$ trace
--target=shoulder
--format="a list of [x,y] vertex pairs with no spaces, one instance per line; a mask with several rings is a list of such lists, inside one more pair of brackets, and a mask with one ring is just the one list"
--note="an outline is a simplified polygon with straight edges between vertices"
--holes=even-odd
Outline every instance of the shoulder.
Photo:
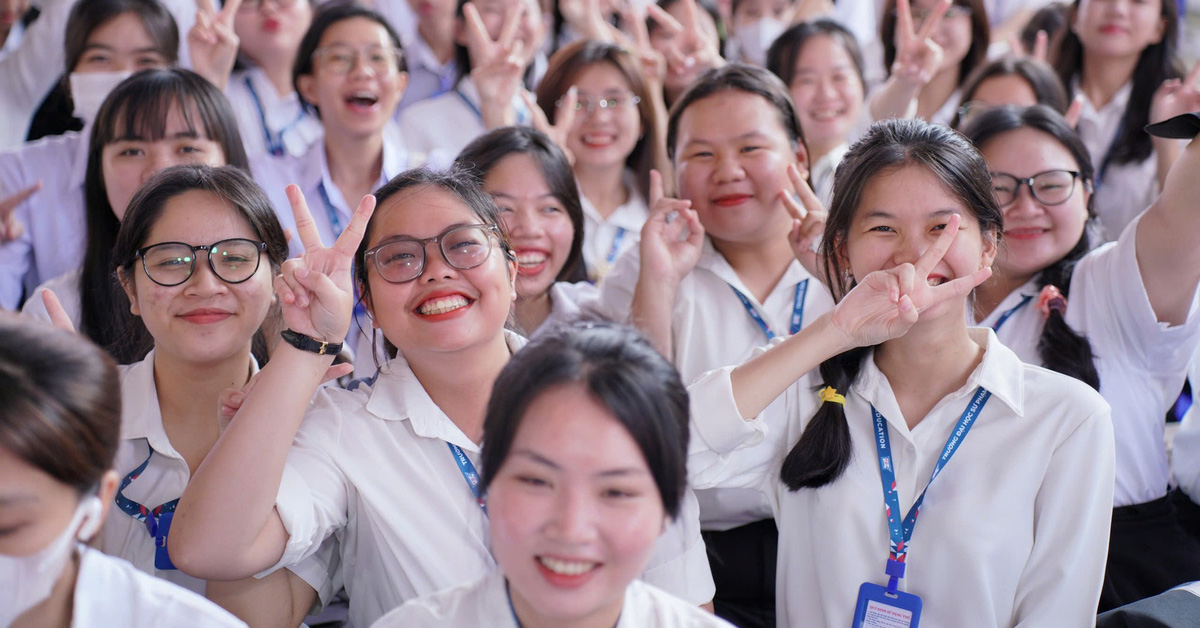
[[127,561],[105,555],[98,550],[88,548],[83,550],[79,574],[75,589],[73,625],[84,626],[116,625],[143,626],[184,625],[206,627],[225,627],[246,626],[243,622],[203,597],[166,581],[138,571]]
[[44,180],[48,179],[53,180],[70,176],[77,151],[86,140],[82,133],[73,131],[62,135],[46,137],[5,152],[0,152],[0,175],[12,176],[8,172],[15,170],[29,173],[31,183],[35,178]]
[[658,628],[726,628],[731,624],[708,612],[649,584],[634,579],[626,589],[625,602],[617,628],[649,627]]
[[501,628],[513,624],[505,619],[512,617],[508,606],[503,576],[498,570],[480,580],[411,600],[383,616],[374,624],[372,628],[431,628],[445,626],[489,625]]

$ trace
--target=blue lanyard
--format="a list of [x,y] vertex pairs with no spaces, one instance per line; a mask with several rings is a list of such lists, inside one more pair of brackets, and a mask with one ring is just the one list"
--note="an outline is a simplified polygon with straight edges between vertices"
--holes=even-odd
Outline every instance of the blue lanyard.
[[[457,87],[454,91],[464,104],[472,111],[476,118],[482,121],[483,119],[482,113],[479,108],[467,98],[467,96]],[[518,108],[515,112],[517,124],[522,125],[528,124],[528,112]]]
[[297,123],[303,118],[304,114],[303,109],[295,120],[285,126],[276,134],[272,134],[265,118],[265,113],[259,96],[251,81],[249,76],[246,76],[244,81],[254,104],[257,110],[265,137],[266,145],[270,154],[274,156],[282,156],[285,151],[283,136],[285,132]]
[[[160,521],[173,515],[179,501],[178,497],[153,508],[149,508],[124,496],[123,492],[133,480],[137,479],[145,470],[154,454],[153,448],[148,445],[149,455],[141,464],[123,478],[115,497],[115,503],[125,513],[143,524],[158,546],[165,550],[166,537],[165,530],[160,530]],[[166,567],[155,565],[161,569],[173,569],[173,566]]]
[[992,327],[993,331],[998,332],[1007,320],[1015,313],[1030,303],[1033,297],[1032,295],[1025,295],[1019,303],[1003,313]]
[[480,491],[479,486],[481,479],[473,464],[467,457],[462,449],[458,446],[451,443],[447,443],[450,450],[460,471],[479,505],[483,510],[486,517],[487,509],[486,503]]
[[992,393],[980,386],[951,433],[935,466],[928,484],[914,502],[902,524],[899,518],[901,512],[896,489],[897,484],[892,460],[889,434],[885,418],[871,405],[872,410],[882,486],[890,535],[890,551],[886,572],[889,577],[888,591],[894,595],[899,577],[904,578],[904,567],[906,555],[924,497],[929,487],[961,445],[970,429]]
[[328,215],[333,233],[335,239],[340,236],[343,228],[341,224],[341,220],[336,209],[331,200],[323,180],[318,185],[318,191],[327,210]]
[[610,266],[614,263],[620,251],[620,245],[625,237],[628,230],[622,227],[618,227],[609,252],[606,258],[606,263]]
[[[801,330],[803,317],[805,297],[809,279],[805,279],[796,285],[792,315],[790,319],[789,333],[793,335]],[[765,334],[768,341],[773,340],[776,336],[764,319],[754,306],[747,296],[731,285],[730,286],[745,308],[750,316]]]

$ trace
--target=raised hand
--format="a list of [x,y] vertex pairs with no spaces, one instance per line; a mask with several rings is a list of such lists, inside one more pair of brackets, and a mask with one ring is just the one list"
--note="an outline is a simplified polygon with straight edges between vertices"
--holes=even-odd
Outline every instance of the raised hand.
[[578,101],[578,89],[573,85],[556,104],[556,122],[551,124],[531,93],[522,89],[521,96],[532,116],[532,126],[546,135],[557,144],[567,157],[570,163],[574,165],[575,157],[568,147],[568,138],[576,116],[576,105]]
[[930,286],[927,282],[929,275],[950,248],[959,230],[961,217],[956,214],[951,216],[943,232],[913,265],[906,263],[889,269],[872,272],[862,279],[834,308],[831,319],[832,325],[843,334],[848,342],[854,346],[872,346],[903,335],[917,322],[921,313],[946,301],[962,300],[977,286],[991,276],[991,267],[984,267],[969,275],[935,286]]
[[1013,34],[1009,39],[1008,43],[1011,53],[1016,56],[1028,57],[1034,60],[1044,62],[1048,62],[1048,33],[1044,30],[1039,30],[1036,34],[1032,50],[1026,50],[1022,42],[1019,34]]
[[187,35],[193,69],[199,74],[221,90],[225,89],[236,59],[240,41],[233,28],[234,19],[243,0],[226,0],[221,11],[216,11],[211,0],[196,0],[198,9],[195,23]]
[[45,289],[42,293],[41,297],[46,310],[52,324],[57,328],[74,333],[76,331],[73,322],[55,293],[49,289]]
[[787,168],[787,173],[798,199],[785,188],[780,193],[781,200],[793,219],[793,224],[789,236],[789,242],[796,258],[812,276],[821,277],[824,271],[823,258],[813,250],[813,245],[822,236],[828,216],[827,210],[800,173],[798,166],[790,163]]
[[340,343],[348,331],[353,309],[353,288],[350,273],[356,252],[375,207],[375,197],[370,195],[363,197],[349,223],[332,248],[324,246],[303,195],[297,185],[287,186],[287,194],[295,219],[296,228],[304,249],[303,257],[289,260],[283,265],[282,273],[275,278],[275,290],[281,304],[284,321],[290,329],[321,341]]
[[[41,189],[41,181],[34,184],[7,197],[0,197],[0,243],[16,240],[24,234],[24,225],[16,218],[15,213],[16,208],[27,199]],[[0,189],[0,195],[4,191]]]
[[607,42],[613,41],[613,34],[606,18],[600,6],[599,0],[558,0],[558,7],[565,21],[585,39]]
[[648,15],[672,35],[665,54],[669,71],[674,74],[684,75],[722,66],[724,61],[719,52],[719,43],[705,31],[698,15],[699,9],[694,0],[680,0],[681,20],[676,21],[668,12],[653,4],[647,5]]
[[646,21],[650,14],[649,7],[658,9],[656,21],[665,17],[682,31],[683,27],[655,4],[645,5],[634,2],[628,2],[620,13],[623,25],[632,33],[631,37],[617,31],[618,42],[630,49],[641,65],[643,77],[647,84],[647,91],[652,94],[660,94],[664,83],[668,66],[667,59],[652,46],[649,35]]
[[1163,82],[1156,91],[1152,99],[1149,120],[1151,124],[1167,120],[1175,116],[1200,110],[1200,62],[1197,62],[1184,79],[1171,79]]
[[[241,387],[230,387],[225,389],[218,398],[218,421],[219,429],[222,433],[229,425],[256,384],[262,371],[260,371],[249,378],[246,384]],[[352,364],[346,363],[338,363],[330,366],[324,375],[323,382],[331,381],[350,374],[354,368]]]
[[691,208],[691,201],[665,197],[661,173],[652,169],[650,179],[650,209],[649,216],[641,231],[640,249],[642,274],[668,281],[672,287],[676,287],[698,262],[703,248],[704,231],[696,211]]
[[486,27],[474,4],[469,2],[463,6],[467,46],[471,61],[471,77],[480,95],[480,112],[486,129],[510,125],[515,122],[515,113],[512,108],[512,101],[520,87],[525,65],[523,61],[523,43],[517,40],[517,35],[523,15],[526,9],[524,5],[508,11],[498,39],[493,40],[487,32]]
[[923,87],[935,76],[942,62],[944,55],[942,48],[932,40],[932,35],[941,21],[943,16],[952,4],[952,0],[942,0],[924,22],[919,32],[914,29],[912,13],[909,0],[896,0],[897,22],[895,38],[897,53],[891,69],[892,76],[912,87]]

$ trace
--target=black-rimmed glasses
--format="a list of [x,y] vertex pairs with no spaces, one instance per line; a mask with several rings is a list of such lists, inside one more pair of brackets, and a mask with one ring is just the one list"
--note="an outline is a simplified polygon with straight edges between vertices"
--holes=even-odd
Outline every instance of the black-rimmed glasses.
[[195,246],[179,242],[165,242],[142,248],[135,252],[135,259],[140,257],[146,274],[154,283],[168,287],[183,284],[193,275],[196,267],[196,254],[200,251],[207,251],[209,267],[218,278],[229,284],[237,284],[249,280],[256,272],[259,266],[262,252],[267,243],[238,238],[219,241],[211,245]]
[[467,270],[477,267],[485,261],[492,249],[493,243],[500,233],[495,225],[479,224],[453,226],[434,237],[421,239],[405,237],[388,241],[365,252],[364,261],[369,263],[373,260],[376,269],[383,279],[391,283],[403,283],[415,280],[423,273],[426,263],[426,246],[430,243],[436,243],[444,259],[451,267],[461,270]]
[[1001,207],[1012,204],[1016,199],[1023,184],[1028,187],[1034,199],[1044,205],[1052,206],[1064,203],[1071,197],[1081,173],[1077,171],[1061,170],[1052,170],[1042,172],[1026,178],[1019,178],[1009,174],[996,172],[991,173],[994,196]]

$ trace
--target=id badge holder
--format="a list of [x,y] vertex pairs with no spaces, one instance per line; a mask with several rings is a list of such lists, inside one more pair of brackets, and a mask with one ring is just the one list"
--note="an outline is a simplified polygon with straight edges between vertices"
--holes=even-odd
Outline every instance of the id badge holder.
[[853,628],[917,628],[922,608],[922,599],[917,595],[898,590],[889,594],[887,587],[871,583],[863,583],[860,588],[854,616]]
[[162,514],[157,517],[157,524],[152,533],[154,538],[155,550],[155,568],[159,570],[172,570],[176,569],[169,556],[168,550],[167,539],[173,516],[173,512],[168,512]]

